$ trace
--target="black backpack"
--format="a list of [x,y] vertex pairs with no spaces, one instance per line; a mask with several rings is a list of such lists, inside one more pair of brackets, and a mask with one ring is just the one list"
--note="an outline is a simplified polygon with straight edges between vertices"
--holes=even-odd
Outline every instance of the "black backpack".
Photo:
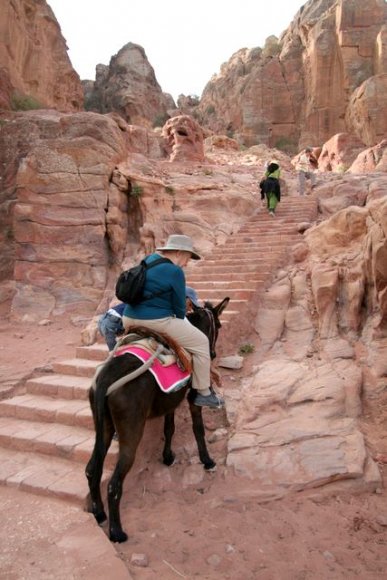
[[148,264],[143,260],[137,265],[121,273],[117,280],[115,292],[117,297],[120,301],[130,305],[136,305],[155,296],[160,295],[165,292],[163,292],[152,294],[144,298],[143,293],[147,270],[163,262],[172,262],[166,258],[159,258]]

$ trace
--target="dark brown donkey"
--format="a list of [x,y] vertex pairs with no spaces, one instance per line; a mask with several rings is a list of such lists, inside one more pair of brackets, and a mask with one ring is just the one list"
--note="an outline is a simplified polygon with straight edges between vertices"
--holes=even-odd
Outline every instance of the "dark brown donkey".
[[[142,438],[146,420],[150,418],[164,416],[164,432],[165,440],[163,452],[163,463],[169,466],[173,464],[175,455],[170,447],[175,428],[174,419],[174,411],[183,400],[187,392],[193,427],[201,462],[207,470],[214,468],[216,464],[210,457],[206,447],[204,426],[202,416],[202,408],[193,404],[196,393],[189,384],[177,392],[166,394],[161,391],[151,373],[147,371],[106,396],[109,386],[119,379],[128,375],[142,364],[137,358],[128,353],[118,357],[110,359],[102,369],[96,380],[96,387],[90,389],[89,397],[96,433],[94,448],[86,469],[90,492],[87,499],[87,510],[93,513],[98,523],[105,521],[107,517],[104,508],[100,488],[104,461],[115,431],[118,435],[119,447],[118,460],[108,485],[109,531],[110,540],[114,542],[125,542],[129,536],[122,529],[119,510],[124,480],[133,464],[138,446]],[[203,308],[197,308],[188,315],[190,322],[208,336],[211,352],[211,358],[215,358],[215,345],[221,325],[219,318],[229,301],[228,297],[214,307],[207,301]]]

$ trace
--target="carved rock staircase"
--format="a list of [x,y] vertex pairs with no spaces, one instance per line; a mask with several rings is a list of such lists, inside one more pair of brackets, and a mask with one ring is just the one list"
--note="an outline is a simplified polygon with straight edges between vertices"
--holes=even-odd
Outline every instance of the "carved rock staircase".
[[[106,357],[107,351],[105,344],[97,344],[90,347],[77,347],[75,359],[54,363],[53,373],[27,380],[25,386],[25,393],[0,401],[0,484],[13,486],[26,491],[53,496],[82,503],[88,491],[84,470],[91,453],[94,442],[94,432],[87,396],[88,389],[97,364]],[[187,283],[195,287],[201,299],[217,302],[227,296],[231,298],[230,304],[222,316],[224,327],[221,343],[223,348],[229,345],[238,346],[240,338],[240,317],[252,317],[259,303],[259,297],[278,269],[287,260],[289,248],[303,237],[297,231],[297,223],[316,220],[317,202],[312,198],[285,198],[274,218],[262,210],[247,221],[239,231],[231,236],[223,246],[216,247],[204,260],[189,268],[187,272]],[[105,479],[114,464],[118,446],[114,441],[107,457]]]

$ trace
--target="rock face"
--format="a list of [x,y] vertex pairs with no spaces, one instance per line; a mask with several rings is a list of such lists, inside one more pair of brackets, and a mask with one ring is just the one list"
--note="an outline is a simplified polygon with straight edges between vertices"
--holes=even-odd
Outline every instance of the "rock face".
[[[51,9],[44,0],[2,0],[0,15],[0,28],[2,32],[0,39],[0,55],[2,86],[0,98],[4,108],[22,109],[43,108],[52,108],[62,111],[77,111],[83,109],[83,92],[79,77],[73,68],[67,54],[67,48],[58,23]],[[8,85],[8,89],[4,92],[3,87]]]
[[[130,126],[117,114],[102,115],[94,113],[62,114],[55,111],[32,111],[23,113],[11,113],[3,118],[0,139],[0,160],[2,191],[0,203],[0,306],[5,313],[9,303],[13,317],[37,320],[64,313],[89,319],[99,307],[104,308],[112,297],[114,284],[124,258],[129,263],[163,243],[170,233],[182,232],[193,236],[199,251],[206,251],[238,228],[243,215],[251,213],[256,206],[250,191],[256,186],[260,170],[233,169],[232,184],[229,175],[232,169],[212,166],[210,159],[203,168],[197,160],[204,157],[202,131],[192,119],[183,117],[174,128],[186,129],[187,135],[173,141],[172,147],[179,159],[184,158],[186,165],[177,170],[173,163],[166,161],[168,145],[162,137],[142,127]],[[219,192],[228,192],[219,209]]]
[[85,92],[85,105],[87,109],[102,113],[114,111],[120,113],[128,123],[136,125],[144,125],[148,127],[157,126],[162,126],[169,116],[167,110],[175,108],[172,96],[163,93],[157,81],[154,71],[147,58],[144,50],[141,46],[128,42],[111,60],[109,66],[101,65],[96,66],[96,81],[83,81]]
[[103,294],[111,265],[121,261],[128,234],[128,198],[110,180],[115,164],[126,156],[127,144],[125,135],[111,117],[85,113],[63,115],[54,111],[16,114],[2,126],[0,146],[3,190],[0,216],[2,235],[1,246],[0,280],[14,279],[15,283],[11,312],[18,318],[28,315],[33,320],[61,313],[82,314],[93,313]]
[[[364,198],[364,207],[350,206],[336,212],[330,218],[305,232],[306,250],[303,260],[296,259],[294,265],[278,273],[276,281],[263,297],[256,321],[256,330],[260,337],[261,363],[242,387],[238,404],[233,408],[234,426],[228,445],[227,465],[238,475],[254,480],[257,495],[268,498],[281,496],[288,492],[341,481],[345,489],[347,479],[352,479],[351,488],[377,487],[380,483],[380,475],[376,466],[367,455],[366,445],[357,420],[362,410],[361,393],[375,397],[384,390],[387,369],[385,359],[387,344],[386,290],[387,286],[387,200],[385,194],[377,197],[370,189]],[[377,179],[381,190],[387,186],[386,176],[382,175]],[[358,343],[362,344],[364,360],[357,356]]]
[[385,139],[377,145],[367,149],[359,154],[351,166],[348,171],[352,173],[366,173],[376,171],[387,172],[387,140]]
[[329,171],[344,172],[349,168],[356,158],[358,154],[364,150],[364,146],[362,142],[352,134],[344,133],[340,133],[335,135],[323,145],[321,152],[318,158],[318,165],[319,171],[325,172]]
[[[320,145],[334,134],[341,132],[353,132],[368,145],[375,145],[380,139],[378,120],[384,114],[383,129],[386,116],[386,106],[383,91],[384,76],[386,72],[386,3],[382,0],[365,0],[360,3],[353,0],[310,0],[300,9],[292,23],[279,41],[269,37],[264,48],[243,49],[234,54],[206,86],[200,104],[200,111],[205,123],[218,132],[226,132],[248,146],[262,142],[269,145],[291,149],[308,145]],[[372,119],[362,121],[360,110],[373,110]]]
[[366,145],[371,146],[377,144],[380,140],[384,139],[387,133],[387,73],[378,75],[366,80],[359,88],[355,90],[351,98],[347,112],[347,125],[352,128],[357,135]]

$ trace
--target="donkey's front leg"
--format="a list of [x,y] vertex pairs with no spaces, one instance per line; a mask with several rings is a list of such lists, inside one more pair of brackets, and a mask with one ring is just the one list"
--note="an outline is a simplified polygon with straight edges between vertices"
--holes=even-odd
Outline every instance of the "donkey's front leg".
[[163,451],[163,463],[168,466],[173,465],[175,460],[175,455],[172,451],[171,446],[172,438],[175,431],[174,412],[165,415],[164,420],[164,435],[165,439]]
[[192,420],[192,426],[195,437],[197,443],[199,455],[200,459],[204,466],[205,470],[210,470],[215,468],[216,464],[209,455],[206,444],[205,439],[205,430],[202,415],[202,407],[195,405],[190,401],[189,403]]

